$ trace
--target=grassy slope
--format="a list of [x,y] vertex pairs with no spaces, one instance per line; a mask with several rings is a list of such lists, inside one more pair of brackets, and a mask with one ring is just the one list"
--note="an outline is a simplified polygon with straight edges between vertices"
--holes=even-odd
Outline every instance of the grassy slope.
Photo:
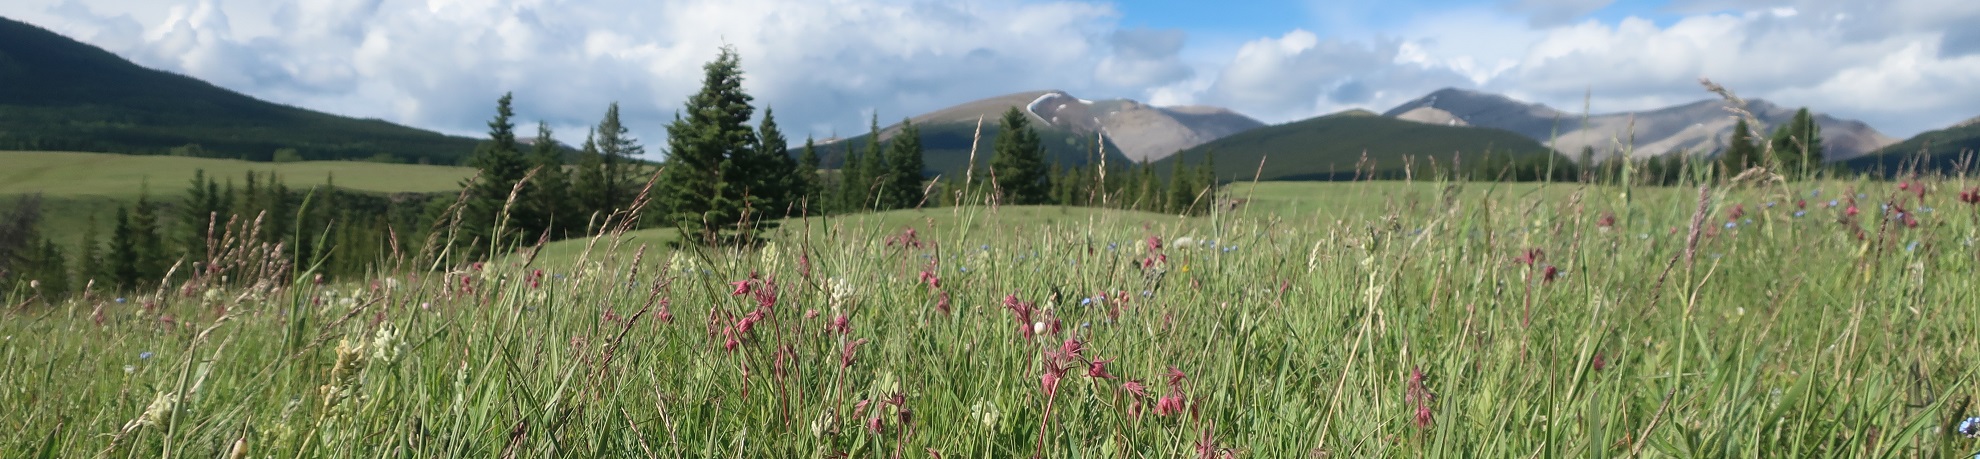
[[275,163],[161,156],[141,156],[93,153],[0,151],[0,163],[8,166],[0,170],[0,209],[11,209],[19,195],[42,193],[47,229],[60,244],[75,246],[91,214],[99,218],[99,236],[107,237],[114,207],[132,202],[147,185],[152,199],[176,206],[197,169],[222,183],[231,180],[240,185],[246,172],[277,173],[288,187],[298,190],[332,181],[339,187],[372,192],[440,192],[460,189],[458,183],[474,173],[468,168],[341,161]]
[[268,160],[278,148],[295,148],[307,160],[365,159],[383,153],[408,161],[425,161],[435,164],[456,164],[473,150],[477,141],[370,119],[354,119],[263,101],[182,75],[144,68],[106,51],[28,24],[0,17],[0,135],[0,149],[48,149],[153,154],[194,143],[219,157]]
[[[1249,180],[1256,175],[1265,180],[1329,180],[1352,179],[1357,165],[1365,156],[1379,172],[1400,174],[1406,156],[1417,158],[1418,167],[1427,167],[1429,157],[1435,157],[1446,168],[1454,153],[1469,158],[1480,158],[1488,149],[1495,155],[1526,155],[1549,152],[1546,146],[1513,132],[1494,129],[1432,125],[1369,115],[1365,112],[1352,112],[1325,116],[1247,131],[1190,149],[1155,163],[1164,170],[1178,163],[1192,165],[1200,163],[1205,154],[1215,152],[1217,175],[1224,180]],[[1266,161],[1260,176],[1260,160]]]

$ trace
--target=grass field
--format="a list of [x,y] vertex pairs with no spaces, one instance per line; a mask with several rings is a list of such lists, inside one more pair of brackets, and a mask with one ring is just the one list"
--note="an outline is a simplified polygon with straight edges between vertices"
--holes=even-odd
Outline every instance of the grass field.
[[375,163],[351,161],[318,161],[279,163],[165,156],[142,156],[96,153],[0,151],[0,212],[11,210],[20,196],[37,193],[42,194],[47,230],[58,243],[70,248],[80,243],[78,236],[92,214],[99,219],[100,231],[107,234],[115,207],[133,203],[145,187],[155,202],[178,204],[197,170],[222,183],[230,180],[241,184],[247,172],[279,174],[285,184],[296,190],[331,182],[340,187],[367,192],[440,192],[458,190],[460,182],[473,174],[473,169],[457,167]]
[[0,449],[9,457],[934,457],[1971,457],[1980,446],[1954,428],[1976,409],[1975,283],[1980,208],[1957,199],[1966,182],[1913,185],[1838,183],[1759,189],[1676,189],[1382,182],[1232,185],[1239,209],[1202,218],[1045,207],[935,209],[786,223],[773,245],[747,252],[674,251],[661,230],[558,243],[528,265],[526,255],[441,273],[382,268],[373,282],[337,285],[277,281],[246,286],[192,284],[158,294],[6,308],[0,330]]

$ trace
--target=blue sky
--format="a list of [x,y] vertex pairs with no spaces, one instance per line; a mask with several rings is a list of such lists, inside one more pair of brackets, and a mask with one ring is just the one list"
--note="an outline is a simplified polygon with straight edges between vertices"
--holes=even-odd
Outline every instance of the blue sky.
[[662,141],[662,125],[699,84],[699,67],[726,44],[741,52],[749,89],[790,130],[821,136],[862,130],[870,113],[889,121],[979,98],[1035,89],[1062,89],[1084,98],[1130,98],[1161,105],[1221,105],[1275,124],[1357,107],[1381,111],[1446,86],[1480,90],[1565,108],[1606,112],[1649,109],[1709,98],[1696,81],[1707,76],[1745,95],[1867,122],[1887,134],[1903,137],[1980,115],[1980,31],[1980,2],[1957,0],[1451,0],[1375,1],[1268,0],[1243,2],[1032,0],[1002,1],[864,0],[185,0],[14,0],[0,3],[0,16],[27,21],[115,52],[140,64],[190,75],[257,97],[347,115],[378,118],[452,133],[477,134],[500,93],[514,90],[521,118],[546,121],[563,133],[579,133],[615,101],[650,146]]

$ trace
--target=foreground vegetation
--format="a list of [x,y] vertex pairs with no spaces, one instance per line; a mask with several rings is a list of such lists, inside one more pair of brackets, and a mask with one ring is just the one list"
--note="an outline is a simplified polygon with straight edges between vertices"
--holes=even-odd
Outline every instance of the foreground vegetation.
[[452,270],[432,271],[404,262],[380,266],[371,282],[317,284],[306,259],[253,277],[198,277],[143,296],[94,295],[55,305],[40,305],[30,290],[9,292],[0,337],[0,450],[10,457],[370,457],[374,456],[895,457],[1326,457],[1415,456],[1947,457],[1972,455],[1977,444],[1954,430],[1974,409],[1973,285],[1980,207],[1967,182],[1835,183],[1737,190],[1383,182],[1231,186],[1243,207],[1202,217],[1051,207],[959,207],[785,222],[757,249],[669,249],[658,240],[672,232],[613,233]]

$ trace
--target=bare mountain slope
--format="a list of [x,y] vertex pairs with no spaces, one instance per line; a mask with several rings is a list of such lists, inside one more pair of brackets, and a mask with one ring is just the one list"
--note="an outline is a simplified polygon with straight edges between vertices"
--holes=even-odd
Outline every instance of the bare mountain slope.
[[[1509,130],[1545,142],[1560,152],[1576,158],[1586,148],[1592,148],[1600,156],[1615,154],[1624,145],[1632,145],[1633,156],[1640,157],[1660,155],[1679,150],[1715,152],[1723,148],[1735,123],[1723,101],[1715,99],[1647,111],[1612,113],[1588,116],[1560,111],[1541,104],[1529,104],[1500,95],[1457,89],[1443,89],[1392,109],[1383,115],[1414,121],[1441,124],[1456,122],[1476,126]],[[1817,113],[1816,120],[1822,129],[1827,161],[1843,161],[1873,152],[1897,141],[1856,120],[1845,120]],[[1763,134],[1774,125],[1791,120],[1796,110],[1756,99],[1748,101],[1748,108],[1765,126],[1758,127]],[[1449,115],[1451,119],[1442,119],[1436,111]]]

